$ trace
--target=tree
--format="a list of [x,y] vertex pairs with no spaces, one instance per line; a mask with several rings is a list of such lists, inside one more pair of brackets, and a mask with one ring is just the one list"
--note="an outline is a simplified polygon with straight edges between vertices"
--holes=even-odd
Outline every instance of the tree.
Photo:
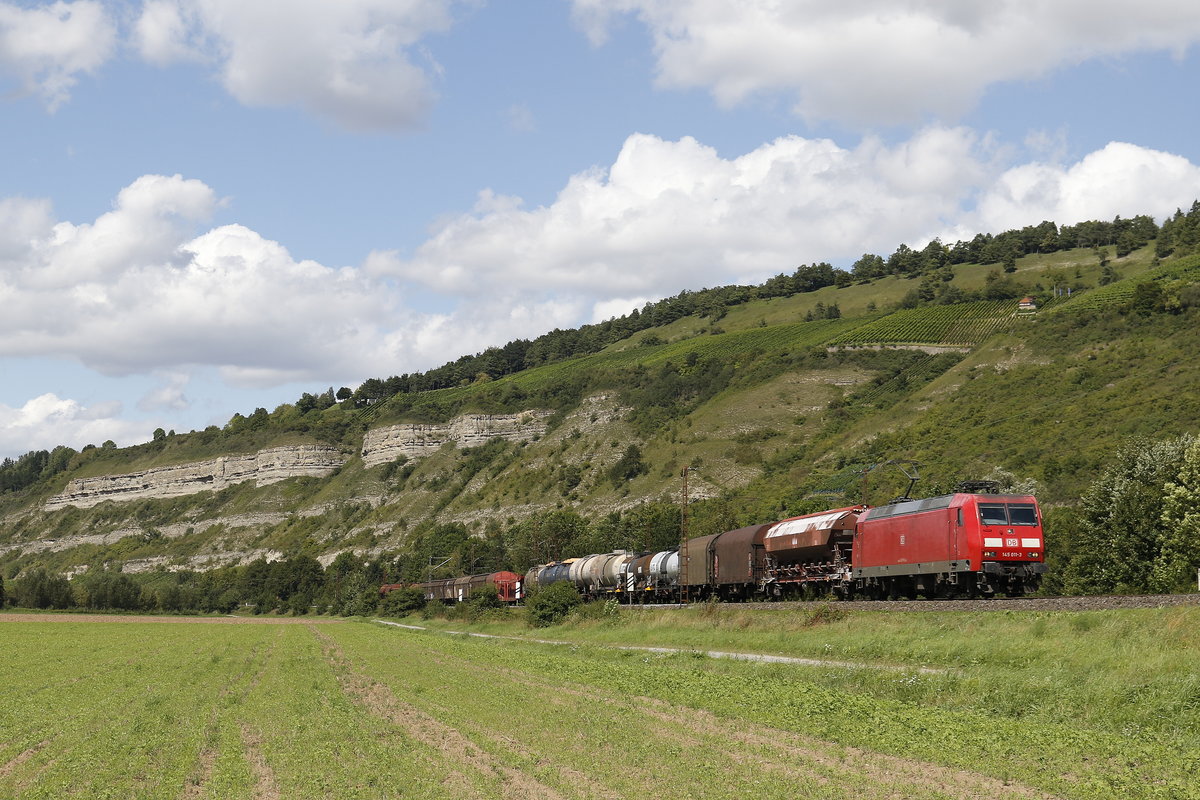
[[1049,223],[1052,227],[1046,231],[1037,246],[1039,253],[1049,253],[1057,251],[1060,245],[1058,232],[1053,223]]
[[262,594],[271,572],[270,564],[263,558],[259,558],[243,567],[242,566],[237,588],[242,599],[248,601],[254,601]]
[[1152,280],[1138,284],[1135,288],[1133,296],[1129,302],[1129,310],[1142,315],[1149,315],[1162,310],[1165,306],[1166,294],[1161,286]]
[[887,273],[905,275],[920,271],[921,261],[919,254],[903,243],[897,249],[888,259],[886,263]]
[[588,524],[579,514],[569,510],[553,510],[534,515],[519,524],[513,534],[510,555],[515,566],[521,571],[537,564],[542,564],[580,552],[578,546],[588,534]]
[[[1179,561],[1175,553],[1186,552],[1186,545],[1166,544],[1174,541],[1164,522],[1167,515],[1165,499],[1170,485],[1182,486],[1178,495],[1181,500],[1186,497],[1193,474],[1184,471],[1185,455],[1195,449],[1195,437],[1186,436],[1162,441],[1138,440],[1121,449],[1112,465],[1095,481],[1082,498],[1079,524],[1073,536],[1072,553],[1064,570],[1063,583],[1065,591],[1081,593],[1140,593],[1161,587],[1159,575],[1170,576]],[[1180,512],[1181,506],[1171,505],[1170,519],[1185,518]]]
[[1126,230],[1119,236],[1115,246],[1115,253],[1117,258],[1122,258],[1128,255],[1136,249],[1139,244],[1132,231]]
[[372,586],[362,572],[357,572],[350,575],[342,589],[343,600],[340,610],[341,616],[363,616],[375,614],[379,603],[379,592],[378,585]]
[[681,512],[679,506],[673,503],[654,502],[641,504],[625,511],[621,518],[621,525],[625,533],[625,547],[642,551],[662,551],[678,544],[680,538]]
[[70,585],[66,578],[60,575],[49,573],[39,567],[15,581],[12,590],[14,604],[20,607],[44,609],[64,609],[70,607],[73,601]]
[[881,256],[869,253],[865,253],[851,266],[851,274],[855,279],[864,280],[869,280],[886,274],[886,264]]
[[1175,479],[1165,484],[1163,500],[1161,548],[1152,570],[1151,587],[1157,591],[1177,591],[1191,586],[1200,565],[1200,439],[1195,439],[1184,452],[1183,462]]
[[949,250],[942,243],[939,238],[933,238],[921,252],[922,267],[924,271],[930,272],[939,270],[949,262],[950,256]]
[[[615,487],[619,487],[623,484],[649,471],[648,466],[642,461],[640,448],[635,444],[630,443],[627,447],[622,457],[609,468],[607,475]],[[824,310],[822,306],[822,314]]]

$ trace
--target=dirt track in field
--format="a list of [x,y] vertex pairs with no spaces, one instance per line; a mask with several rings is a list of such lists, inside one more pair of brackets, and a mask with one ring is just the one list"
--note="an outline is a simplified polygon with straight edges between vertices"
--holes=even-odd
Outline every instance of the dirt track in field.
[[109,622],[211,624],[251,624],[284,625],[340,624],[344,620],[298,617],[244,617],[238,616],[224,617],[181,616],[120,615],[98,614],[17,614],[0,614],[0,623],[10,622]]
[[[314,630],[314,635],[323,645],[323,654],[333,669],[344,691],[369,712],[398,726],[409,736],[449,756],[456,762],[483,775],[495,774],[499,776],[505,788],[505,796],[544,798],[548,800],[564,800],[563,795],[551,787],[501,761],[481,748],[462,732],[396,697],[385,685],[356,670],[336,642],[327,636]],[[463,774],[447,776],[446,785],[455,787],[455,793],[460,795],[471,788],[469,778]]]

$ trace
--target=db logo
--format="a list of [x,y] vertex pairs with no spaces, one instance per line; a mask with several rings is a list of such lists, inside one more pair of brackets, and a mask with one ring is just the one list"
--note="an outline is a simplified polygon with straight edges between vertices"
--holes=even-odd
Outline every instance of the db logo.
[[1018,547],[1018,538],[1007,538],[1005,541],[1005,547]]

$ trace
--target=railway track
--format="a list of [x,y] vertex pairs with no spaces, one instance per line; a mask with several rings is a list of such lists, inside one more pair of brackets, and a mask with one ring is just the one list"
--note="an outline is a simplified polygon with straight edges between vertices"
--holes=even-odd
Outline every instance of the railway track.
[[[1112,595],[1057,597],[1032,597],[952,600],[830,601],[831,605],[850,610],[919,612],[956,611],[1084,611],[1141,608],[1157,608],[1200,605],[1200,593],[1165,595]],[[781,601],[775,602],[740,603],[739,607],[780,610],[791,610],[802,604],[810,604],[817,601]]]

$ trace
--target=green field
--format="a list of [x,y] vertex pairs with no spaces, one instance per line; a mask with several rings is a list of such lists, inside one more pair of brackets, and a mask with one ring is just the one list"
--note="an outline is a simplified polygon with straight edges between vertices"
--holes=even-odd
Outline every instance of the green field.
[[[813,607],[759,613],[735,608],[694,608],[679,612],[627,612],[552,629],[549,637],[578,639],[571,647],[413,631],[360,621],[320,624],[302,619],[233,624],[8,616],[0,625],[6,669],[0,700],[0,797],[289,798],[330,797],[763,798],[1187,798],[1200,796],[1200,678],[1196,672],[1200,608],[1079,613],[889,614]],[[618,642],[779,653],[856,662],[856,667],[799,667],[612,649]],[[482,628],[521,634],[517,621],[501,619]]]

